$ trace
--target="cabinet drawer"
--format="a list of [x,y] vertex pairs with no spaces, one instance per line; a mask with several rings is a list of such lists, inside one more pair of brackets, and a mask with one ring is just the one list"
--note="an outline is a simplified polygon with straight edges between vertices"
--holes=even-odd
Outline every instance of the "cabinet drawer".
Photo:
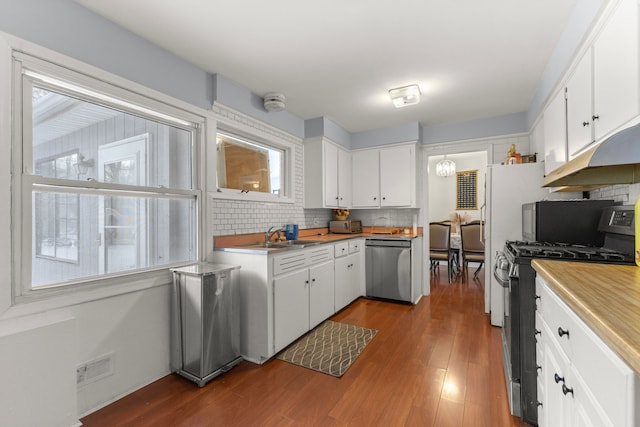
[[348,255],[349,253],[349,242],[341,242],[334,245],[335,254],[334,254],[336,258]]
[[273,263],[274,275],[277,275],[288,272],[303,268],[307,265],[307,257],[305,251],[301,251],[295,250],[273,257]]
[[349,252],[350,254],[358,252],[360,252],[362,243],[363,243],[362,240],[358,239],[356,240],[351,240],[347,243],[349,243]]
[[[572,360],[574,353],[574,344],[576,336],[581,332],[576,318],[566,304],[551,290],[545,285],[540,294],[539,305],[541,314],[550,330],[553,337],[558,343],[567,356]],[[542,280],[537,277],[535,281]]]

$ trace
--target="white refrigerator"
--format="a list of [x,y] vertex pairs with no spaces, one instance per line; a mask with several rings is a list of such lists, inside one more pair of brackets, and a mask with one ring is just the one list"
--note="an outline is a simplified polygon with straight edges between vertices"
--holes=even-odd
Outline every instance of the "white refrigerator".
[[502,326],[504,305],[503,289],[493,275],[493,269],[495,264],[497,251],[502,251],[506,240],[522,240],[522,204],[549,198],[549,190],[541,186],[544,174],[544,163],[535,163],[508,165],[488,165],[486,173],[485,190],[486,205],[485,228],[485,309],[491,312],[491,324],[495,326]]

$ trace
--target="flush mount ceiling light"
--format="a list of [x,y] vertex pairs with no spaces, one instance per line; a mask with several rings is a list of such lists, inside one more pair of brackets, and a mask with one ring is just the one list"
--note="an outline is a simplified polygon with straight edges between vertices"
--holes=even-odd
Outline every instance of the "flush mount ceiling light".
[[264,108],[269,112],[277,112],[285,110],[285,97],[282,93],[271,92],[264,95],[263,102]]
[[397,88],[390,89],[389,94],[393,102],[395,107],[398,108],[419,103],[421,94],[418,84],[411,85]]
[[436,165],[436,175],[442,177],[446,177],[454,175],[456,172],[456,166],[453,161],[449,160],[445,156],[443,160],[439,161]]

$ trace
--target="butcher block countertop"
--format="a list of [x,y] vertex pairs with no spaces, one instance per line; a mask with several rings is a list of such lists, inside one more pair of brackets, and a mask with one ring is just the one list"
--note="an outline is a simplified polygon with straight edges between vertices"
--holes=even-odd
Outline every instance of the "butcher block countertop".
[[550,286],[576,313],[636,374],[640,376],[640,267],[632,266],[541,260],[532,260],[532,266]]

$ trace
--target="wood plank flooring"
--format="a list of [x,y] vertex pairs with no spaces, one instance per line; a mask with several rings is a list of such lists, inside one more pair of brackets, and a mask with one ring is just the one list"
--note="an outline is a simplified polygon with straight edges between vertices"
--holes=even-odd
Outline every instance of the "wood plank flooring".
[[502,365],[500,328],[492,327],[483,309],[483,273],[478,274],[479,280],[457,278],[452,284],[447,283],[446,269],[443,265],[437,275],[432,275],[431,295],[413,306],[370,300],[362,298],[334,316],[332,320],[377,329],[378,334],[344,375],[339,379],[274,359],[262,365],[244,362],[201,388],[177,375],[169,375],[82,419],[84,427],[117,426],[244,426],[477,426],[481,427],[526,426],[521,420],[510,415]]

